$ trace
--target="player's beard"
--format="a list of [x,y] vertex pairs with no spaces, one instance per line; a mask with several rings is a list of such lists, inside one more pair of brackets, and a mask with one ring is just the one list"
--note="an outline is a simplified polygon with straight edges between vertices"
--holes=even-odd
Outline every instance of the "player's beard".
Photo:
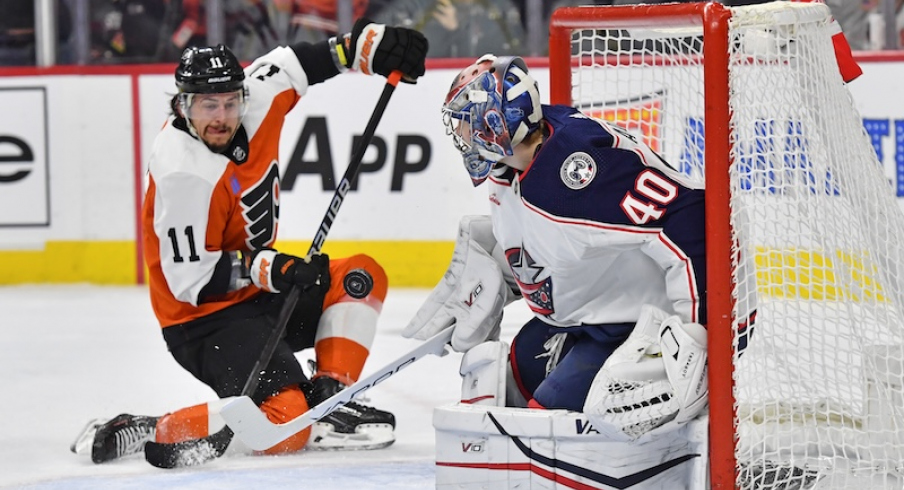
[[[210,150],[216,153],[221,153],[228,149],[234,136],[236,132],[235,126],[230,128],[225,128],[229,130],[229,136],[225,140],[225,142],[220,143],[216,143],[212,142],[205,138],[202,140]],[[216,138],[220,141],[223,141],[222,138]]]

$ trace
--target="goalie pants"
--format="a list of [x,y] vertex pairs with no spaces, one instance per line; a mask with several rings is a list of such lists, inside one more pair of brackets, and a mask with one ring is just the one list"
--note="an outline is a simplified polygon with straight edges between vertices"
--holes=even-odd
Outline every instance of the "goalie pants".
[[[538,404],[544,408],[552,409],[559,408],[582,412],[584,403],[594,377],[608,358],[628,337],[634,327],[634,323],[573,327],[565,329],[551,326],[535,317],[524,325],[512,341],[510,358],[516,383],[522,395],[534,405]],[[553,336],[560,333],[566,333],[559,350],[548,343]]]
[[[190,322],[165,328],[163,334],[171,354],[182,367],[213,389],[220,398],[239,396],[274,327],[286,295],[261,293],[252,299]],[[271,360],[261,377],[258,387],[251,398],[258,404],[279,392],[281,388],[295,384],[306,384],[308,380],[293,352],[313,346],[324,297],[322,293],[305,292],[300,295],[300,299],[289,320],[285,336],[278,344]]]

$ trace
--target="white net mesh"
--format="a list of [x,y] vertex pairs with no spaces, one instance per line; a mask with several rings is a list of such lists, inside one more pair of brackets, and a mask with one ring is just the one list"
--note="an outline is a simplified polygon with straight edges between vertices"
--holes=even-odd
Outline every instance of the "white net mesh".
[[[778,3],[731,9],[729,69],[731,220],[736,242],[734,273],[734,319],[744,319],[755,306],[757,313],[754,332],[744,353],[734,355],[738,488],[904,488],[904,291],[901,280],[904,262],[904,217],[838,72],[828,26],[829,14],[825,5]],[[703,180],[704,114],[704,79],[703,32],[700,21],[679,25],[640,17],[608,29],[597,20],[572,30],[572,103],[586,112],[623,125],[689,175]],[[755,274],[744,274],[741,265],[755,266]]]

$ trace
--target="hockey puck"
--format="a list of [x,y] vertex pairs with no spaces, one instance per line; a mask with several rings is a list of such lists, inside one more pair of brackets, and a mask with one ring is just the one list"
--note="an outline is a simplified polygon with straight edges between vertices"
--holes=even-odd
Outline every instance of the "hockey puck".
[[347,294],[353,298],[358,299],[364,298],[373,290],[374,282],[372,276],[366,270],[358,268],[347,273],[343,281],[344,288]]

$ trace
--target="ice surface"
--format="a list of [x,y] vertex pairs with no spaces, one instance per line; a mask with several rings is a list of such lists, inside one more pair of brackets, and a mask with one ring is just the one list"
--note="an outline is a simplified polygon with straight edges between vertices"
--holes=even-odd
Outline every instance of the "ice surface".
[[[84,424],[93,417],[112,417],[120,413],[156,415],[212,399],[212,391],[179,367],[167,351],[144,287],[62,286],[33,285],[0,288],[0,440],[0,488],[117,490],[291,488],[325,490],[434,489],[434,433],[432,425],[432,407],[458,401],[460,377],[457,373],[461,355],[454,352],[441,358],[428,356],[366,393],[372,405],[392,411],[397,417],[396,444],[384,450],[348,452],[303,452],[288,456],[266,457],[240,456],[225,457],[201,467],[172,470],[156,469],[138,457],[101,465],[92,464],[89,457],[73,455],[68,447]],[[365,374],[413,348],[416,341],[402,338],[399,334],[430,291],[419,289],[391,289],[384,305],[372,354],[364,370]],[[516,304],[507,310],[503,337],[530,317],[523,305]],[[303,360],[312,356],[308,351],[298,355]]]

